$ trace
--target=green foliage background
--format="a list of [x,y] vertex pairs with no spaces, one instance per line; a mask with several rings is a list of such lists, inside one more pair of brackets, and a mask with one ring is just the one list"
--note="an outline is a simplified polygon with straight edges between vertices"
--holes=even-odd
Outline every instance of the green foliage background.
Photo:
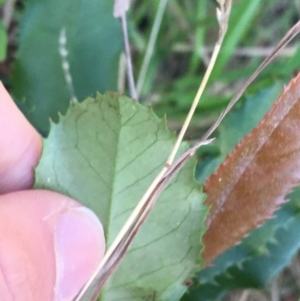
[[[29,0],[17,2],[13,15],[13,20],[7,30],[1,22],[0,27],[0,76],[31,123],[46,137],[49,129],[49,118],[58,121],[58,112],[65,114],[71,98],[63,71],[61,57],[59,53],[59,36],[62,29],[66,30],[68,58],[75,94],[80,102],[98,91],[115,90],[128,94],[124,78],[119,71],[119,61],[122,48],[122,38],[119,23],[112,15],[113,2],[101,0]],[[211,49],[217,36],[218,29],[215,17],[215,1],[201,0],[169,0],[166,6],[154,50],[140,98],[142,104],[151,105],[160,118],[167,114],[169,127],[173,130],[179,130],[204,72]],[[233,7],[228,33],[208,87],[194,118],[186,138],[193,140],[199,138],[226,105],[231,97],[262,60],[262,54],[276,43],[280,38],[299,18],[299,1],[265,0],[236,0]],[[297,188],[290,196],[291,202],[282,207],[276,214],[276,218],[254,231],[238,245],[217,258],[214,266],[198,273],[189,291],[182,300],[217,300],[231,290],[239,288],[262,287],[288,264],[299,248],[300,240],[298,236],[299,222],[299,192]],[[265,70],[248,90],[244,98],[224,121],[218,130],[216,143],[200,150],[198,154],[199,162],[196,172],[197,179],[201,182],[222,162],[226,155],[241,138],[255,126],[269,108],[284,86],[299,70],[300,55],[299,38],[295,39],[282,55]],[[134,61],[134,76],[138,79],[149,37],[161,0],[147,1],[134,0],[128,15],[129,31]],[[299,294],[299,288],[293,288],[294,295]]]

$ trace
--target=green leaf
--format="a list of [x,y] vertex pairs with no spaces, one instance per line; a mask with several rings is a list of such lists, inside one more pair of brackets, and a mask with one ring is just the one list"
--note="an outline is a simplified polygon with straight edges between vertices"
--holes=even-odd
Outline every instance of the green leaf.
[[75,95],[80,101],[98,91],[103,92],[107,90],[116,90],[117,86],[119,54],[122,48],[122,39],[119,21],[113,17],[113,1],[84,0],[30,0],[26,1],[24,13],[20,26],[20,33],[19,48],[12,78],[13,93],[28,119],[42,132],[47,133],[49,126],[49,116],[54,121],[58,120],[58,112],[65,113],[69,105],[72,94],[68,88],[62,66],[62,57],[59,52],[59,39],[64,28],[66,33],[66,48],[68,52],[67,60],[70,66],[70,74],[72,78]]
[[[174,142],[174,136],[166,130],[166,121],[158,119],[149,108],[144,107],[125,97],[112,93],[108,93],[103,96],[98,95],[96,99],[89,98],[82,103],[71,106],[66,116],[60,118],[59,124],[52,124],[49,136],[44,142],[44,148],[42,158],[36,171],[36,188],[44,188],[64,193],[78,200],[95,211],[100,218],[104,226],[107,244],[110,245],[133,209],[164,163]],[[124,260],[103,291],[101,300],[153,300],[178,300],[186,290],[184,280],[200,267],[201,236],[205,230],[204,221],[208,209],[203,205],[204,195],[194,179],[194,161],[190,160],[182,169],[160,197],[153,211],[139,233]]]

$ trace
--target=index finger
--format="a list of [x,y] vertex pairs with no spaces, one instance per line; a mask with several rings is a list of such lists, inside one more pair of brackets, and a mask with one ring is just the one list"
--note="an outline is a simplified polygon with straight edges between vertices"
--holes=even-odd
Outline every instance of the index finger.
[[0,194],[8,193],[8,192],[30,188],[33,184],[34,180],[34,167],[36,166],[41,155],[42,145],[41,137],[38,133],[19,110],[1,82],[0,83]]

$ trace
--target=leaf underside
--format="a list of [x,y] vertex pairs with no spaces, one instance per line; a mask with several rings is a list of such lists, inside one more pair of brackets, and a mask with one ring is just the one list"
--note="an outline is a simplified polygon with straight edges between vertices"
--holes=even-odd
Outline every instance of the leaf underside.
[[[221,254],[214,260],[212,265],[199,272],[194,279],[194,284],[183,297],[181,301],[217,301],[226,293],[235,289],[254,288],[263,287],[287,265],[300,247],[299,235],[300,211],[300,190],[298,186],[292,194],[287,196],[290,201],[275,212],[276,218],[267,220],[262,226],[255,229],[238,244]],[[203,183],[213,170],[218,162],[223,162],[226,156],[243,137],[252,130],[269,110],[274,102],[280,95],[283,83],[273,78],[264,82],[263,87],[260,83],[249,96],[248,94],[240,105],[228,114],[220,126],[221,130],[216,141],[220,154],[215,157],[199,162],[197,168],[197,178]]]
[[[135,206],[164,163],[174,142],[174,136],[167,131],[165,122],[158,119],[151,110],[115,93],[107,93],[103,96],[99,95],[94,99],[88,99],[80,104],[72,105],[66,115],[60,118],[59,124],[52,124],[49,136],[44,142],[44,148],[42,158],[36,170],[36,188],[45,188],[66,194],[78,200],[96,212],[104,226],[107,243],[109,246]],[[205,229],[204,220],[207,213],[207,207],[203,205],[204,195],[193,177],[195,161],[190,160],[182,169],[160,197],[153,211],[141,229],[123,261],[102,292],[100,300],[178,300],[186,290],[184,280],[200,267],[201,236]]]
[[276,103],[255,129],[242,140],[219,168],[208,180],[205,186],[205,190],[208,195],[206,202],[211,208],[207,221],[208,229],[203,238],[205,247],[203,255],[207,265],[218,255],[241,240],[250,230],[260,225],[266,220],[272,217],[274,212],[285,201],[285,197],[300,180],[300,102],[300,76],[298,75],[286,88]]

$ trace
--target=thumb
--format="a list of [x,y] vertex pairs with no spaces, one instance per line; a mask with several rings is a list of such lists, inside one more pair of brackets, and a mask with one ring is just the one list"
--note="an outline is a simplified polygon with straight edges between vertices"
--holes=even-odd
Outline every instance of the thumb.
[[12,301],[36,301],[40,300],[49,301],[70,301],[78,292],[96,268],[104,253],[105,245],[102,226],[94,213],[68,197],[50,191],[36,190],[9,193],[0,197],[0,284],[1,300]]

